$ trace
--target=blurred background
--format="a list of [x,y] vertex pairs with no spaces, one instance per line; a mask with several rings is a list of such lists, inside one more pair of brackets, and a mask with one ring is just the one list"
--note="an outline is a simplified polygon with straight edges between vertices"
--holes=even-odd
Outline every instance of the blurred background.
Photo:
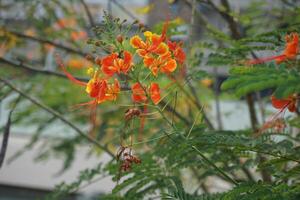
[[[59,53],[68,67],[80,76],[84,75],[83,68],[91,64],[83,57],[90,52],[95,52],[99,55],[105,55],[103,51],[87,45],[88,38],[94,38],[93,27],[102,25],[104,11],[124,21],[124,25],[132,25],[131,36],[142,26],[152,30],[158,30],[166,19],[171,20],[173,28],[172,40],[184,41],[189,63],[195,68],[201,68],[208,73],[207,77],[199,81],[195,86],[200,92],[200,99],[204,106],[209,119],[216,128],[227,130],[236,130],[252,127],[247,103],[242,99],[238,99],[230,94],[224,94],[220,92],[220,84],[227,78],[228,66],[216,67],[207,63],[207,57],[211,52],[204,50],[205,42],[217,44],[223,47],[207,33],[203,20],[218,29],[218,33],[230,36],[230,28],[222,15],[211,5],[194,0],[36,0],[0,0],[0,76],[10,81],[25,93],[31,95],[40,100],[47,106],[62,113],[64,117],[74,122],[84,131],[89,132],[90,128],[88,121],[89,111],[82,109],[77,110],[72,107],[79,102],[85,102],[85,97],[78,92],[78,88],[66,80],[55,75],[58,69],[54,54]],[[75,132],[54,116],[44,111],[27,99],[22,99],[15,109],[12,121],[11,131],[4,163],[0,171],[0,200],[34,199],[41,197],[53,190],[55,186],[63,181],[67,183],[75,181],[80,171],[110,161],[110,156],[105,153],[95,151],[92,146],[80,141]],[[300,3],[296,1],[266,0],[262,1],[252,0],[229,0],[233,17],[243,16],[239,22],[244,25],[239,31],[249,33],[269,30],[275,27],[284,27],[286,21],[285,10],[293,8]],[[119,130],[116,126],[120,113],[124,113],[125,108],[120,108],[117,104],[113,106],[105,105],[98,109],[99,123],[99,129],[95,135],[98,140],[107,144],[110,149],[116,150],[115,133]],[[97,195],[110,192],[115,185],[110,176],[106,175],[80,188],[65,199],[94,199]],[[6,124],[10,110],[18,96],[18,94],[0,84],[0,125],[2,133]],[[270,91],[253,94],[254,108],[257,112],[257,119],[261,124],[273,110],[263,97],[270,95]],[[210,191],[222,191],[229,187],[221,181],[216,182],[211,180]],[[211,1],[222,10],[222,1],[215,0]],[[260,57],[270,55],[272,51],[263,53],[257,52]],[[226,37],[221,34],[217,37]]]

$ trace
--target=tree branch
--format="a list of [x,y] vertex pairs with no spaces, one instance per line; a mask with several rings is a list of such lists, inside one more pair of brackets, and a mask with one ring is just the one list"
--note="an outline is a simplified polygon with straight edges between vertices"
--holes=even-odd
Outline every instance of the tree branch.
[[92,27],[96,25],[95,24],[93,18],[89,9],[87,5],[84,0],[80,0],[81,4],[82,4],[87,15],[89,20],[89,22]]
[[130,17],[134,20],[140,21],[139,20],[139,19],[129,11],[124,6],[118,2],[114,0],[109,0],[112,2],[117,6]]
[[[17,62],[6,59],[2,57],[0,57],[0,63],[4,63],[16,68],[25,70],[30,73],[37,74],[49,75],[58,77],[67,79],[67,76],[65,74],[56,72],[55,71],[43,70],[32,67],[25,64],[21,62]],[[77,79],[81,81],[88,82],[89,80],[89,79],[81,77],[74,77]]]
[[[68,79],[68,78],[65,74],[53,71],[45,70],[38,69],[27,65],[21,62],[16,62],[6,59],[2,57],[0,57],[0,63],[4,63],[16,68],[25,70],[30,73],[37,74],[47,75],[54,76],[61,78],[63,78]],[[88,78],[78,77],[75,76],[76,79],[84,82],[88,82],[89,80]],[[123,91],[130,90],[129,86],[121,85],[121,90]]]
[[88,54],[87,53],[76,49],[71,48],[73,47],[64,46],[63,44],[57,43],[47,39],[42,39],[44,38],[30,36],[25,34],[14,31],[8,30],[4,30],[18,37],[30,40],[41,43],[49,44],[54,46],[56,47],[72,53],[77,54],[84,57]]
[[1,81],[6,85],[22,96],[30,101],[37,106],[51,114],[55,117],[59,119],[66,124],[71,128],[74,130],[81,136],[85,139],[104,151],[112,157],[114,157],[114,154],[105,146],[101,144],[97,141],[88,135],[87,135],[82,131],[75,125],[59,113],[51,108],[47,106],[35,99],[26,94],[14,86],[8,81],[0,77],[0,81]]

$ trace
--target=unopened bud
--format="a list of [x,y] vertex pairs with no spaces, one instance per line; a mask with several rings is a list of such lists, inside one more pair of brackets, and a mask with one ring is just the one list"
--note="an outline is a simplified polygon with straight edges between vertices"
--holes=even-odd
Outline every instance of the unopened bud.
[[88,53],[85,57],[87,60],[92,61],[93,60],[93,56],[89,54]]
[[93,44],[95,44],[95,46],[101,46],[101,42],[99,41],[97,41]]
[[116,39],[119,43],[122,43],[124,38],[123,37],[122,35],[118,35]]
[[97,56],[95,59],[95,63],[100,66],[101,64],[101,58]]
[[141,30],[145,28],[145,25],[143,23],[139,23],[138,26],[140,30],[141,28]]

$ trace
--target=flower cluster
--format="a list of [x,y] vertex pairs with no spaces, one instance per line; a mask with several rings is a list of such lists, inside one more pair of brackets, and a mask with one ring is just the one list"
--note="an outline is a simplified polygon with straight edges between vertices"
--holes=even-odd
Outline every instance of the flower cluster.
[[[90,77],[87,82],[83,82],[68,72],[62,61],[57,61],[65,74],[72,82],[85,88],[85,91],[92,100],[88,102],[79,104],[80,105],[93,105],[93,110],[99,104],[109,101],[115,101],[121,91],[120,79],[126,88],[130,87],[131,91],[131,97],[133,102],[143,104],[143,111],[135,107],[127,110],[124,117],[125,125],[135,117],[140,118],[140,127],[139,132],[142,132],[145,120],[145,114],[147,111],[147,104],[152,103],[156,106],[161,100],[161,90],[159,84],[154,79],[158,80],[159,76],[164,75],[168,76],[175,71],[178,66],[183,64],[185,60],[185,54],[182,48],[182,43],[172,42],[166,36],[167,22],[164,27],[161,35],[156,34],[149,31],[143,32],[144,40],[136,34],[127,41],[122,34],[117,35],[113,41],[96,41],[94,45],[99,46],[105,44],[111,48],[104,49],[109,51],[108,55],[101,57],[97,57],[93,60],[97,67],[89,67],[87,71]],[[131,146],[127,147],[122,145],[117,154],[117,160],[121,160],[120,171],[129,171],[133,164],[138,164],[142,162],[137,156],[133,155]],[[132,47],[126,48],[125,42],[129,43]],[[65,25],[62,21],[60,26]],[[88,60],[92,60],[91,55]],[[75,63],[69,63],[70,66]],[[130,134],[131,141],[132,146],[132,138]],[[123,144],[123,139],[120,143]]]
[[[145,41],[140,36],[136,35],[131,38],[130,41],[131,46],[136,49],[136,53],[143,59],[143,65],[150,70],[154,77],[158,77],[159,73],[163,73],[168,75],[176,70],[178,64],[183,64],[185,60],[185,54],[180,43],[172,42],[166,38],[166,24],[163,31],[161,35],[156,34],[149,31],[144,32]],[[154,104],[158,104],[161,98],[159,84],[152,82],[150,86],[146,87],[138,83],[133,84],[131,88],[133,93],[132,97],[134,102],[147,102],[147,92],[151,99]]]
[[87,38],[87,32],[84,31],[79,29],[77,22],[75,18],[59,18],[55,24],[54,22],[54,29],[59,30],[65,29],[69,29],[71,30],[70,35],[70,39],[71,37],[72,41],[82,40]]
[[[290,112],[294,112],[296,111],[296,107],[298,96],[297,94],[293,94],[288,97],[284,99],[278,99],[273,95],[271,96],[271,100],[272,106],[275,108],[280,110],[272,116],[271,119],[266,122],[261,129],[260,132],[267,129],[271,128],[282,131],[285,127],[283,116],[286,110],[289,110]],[[299,52],[299,37],[298,33],[293,32],[293,33],[286,35],[285,40],[286,38],[286,45],[284,50],[282,54],[281,55],[273,56],[265,58],[261,58],[248,61],[248,64],[258,64],[274,60],[278,64],[282,63],[287,61],[296,59],[297,55]]]
[[154,76],[158,76],[159,71],[166,74],[171,73],[176,70],[177,64],[176,60],[182,64],[185,59],[185,54],[180,45],[175,42],[167,41],[166,40],[164,33],[160,36],[149,31],[144,32],[145,42],[137,35],[131,38],[130,43],[133,47],[137,49],[136,52],[143,60],[145,66],[150,69],[150,70]]
[[74,83],[81,86],[85,87],[86,92],[92,100],[86,103],[78,104],[81,105],[96,105],[102,103],[106,101],[112,101],[116,100],[117,97],[120,92],[120,84],[117,78],[113,80],[115,81],[111,81],[108,77],[103,76],[100,71],[99,69],[95,70],[92,68],[88,68],[88,72],[90,75],[90,79],[88,83],[81,81],[77,79],[73,76],[65,69],[64,65],[61,64],[61,67],[64,72],[69,79]]
[[[86,88],[85,90],[93,100],[87,103],[84,103],[80,105],[99,104],[108,101],[115,101],[121,89],[118,79],[121,75],[125,75],[131,80],[139,80],[139,77],[134,77],[133,71],[136,66],[134,62],[134,55],[136,54],[141,58],[142,58],[145,69],[149,69],[155,78],[161,73],[167,74],[174,72],[179,64],[183,64],[185,59],[185,54],[181,46],[181,43],[172,42],[166,38],[166,30],[167,24],[165,24],[163,33],[160,35],[148,31],[144,32],[145,40],[142,40],[141,36],[136,35],[130,38],[130,44],[135,50],[134,54],[124,48],[119,50],[118,52],[113,52],[102,58],[98,58],[94,61],[98,66],[96,69],[92,68],[87,69],[91,79],[86,83],[77,79],[68,72],[65,67],[61,64],[61,68],[69,79],[73,82]],[[159,103],[161,99],[161,91],[158,83],[152,81],[148,86],[144,83],[137,81],[131,85],[133,103],[147,103],[150,98],[155,105]],[[123,36],[118,36],[116,42],[123,43]]]

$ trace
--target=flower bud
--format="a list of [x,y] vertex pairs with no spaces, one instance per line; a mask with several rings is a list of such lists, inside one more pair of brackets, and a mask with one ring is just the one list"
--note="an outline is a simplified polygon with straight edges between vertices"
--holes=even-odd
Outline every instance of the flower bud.
[[116,38],[117,41],[121,44],[122,43],[124,39],[122,35],[120,33]]
[[97,56],[95,59],[95,63],[100,66],[101,64],[101,58]]
[[88,53],[85,57],[87,60],[92,61],[93,60],[93,56],[89,54]]

